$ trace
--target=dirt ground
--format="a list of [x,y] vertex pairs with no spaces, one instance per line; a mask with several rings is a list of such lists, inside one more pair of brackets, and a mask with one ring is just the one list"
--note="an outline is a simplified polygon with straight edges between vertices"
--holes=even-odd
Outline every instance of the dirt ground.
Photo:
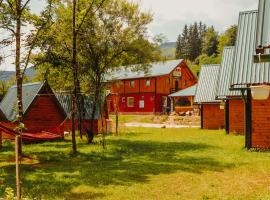
[[[158,124],[170,125],[172,126],[174,125],[179,126],[177,125],[184,126],[200,126],[200,116],[195,115],[189,116],[169,115],[120,115],[119,118],[119,124],[120,126],[125,124],[128,123],[139,123]],[[115,116],[112,115],[111,118],[115,125]]]

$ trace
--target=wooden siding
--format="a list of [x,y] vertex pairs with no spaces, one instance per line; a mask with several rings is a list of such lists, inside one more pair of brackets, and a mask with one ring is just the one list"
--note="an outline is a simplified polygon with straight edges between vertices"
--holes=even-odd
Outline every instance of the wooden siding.
[[244,120],[245,118],[244,113],[245,115],[244,108],[244,101],[242,100],[229,100],[229,132],[231,133],[242,134],[243,136],[244,132],[245,126]]
[[203,127],[201,128],[205,129],[214,130],[223,129],[224,127],[225,119],[224,110],[220,109],[220,105],[218,104],[203,104],[202,106],[203,112],[202,110],[203,115],[202,117]]
[[31,132],[48,131],[52,129],[53,128],[59,127],[61,123],[65,120],[65,116],[62,114],[60,109],[58,105],[54,99],[53,96],[38,96],[32,104],[28,111],[24,117],[23,122],[24,123],[26,128],[27,128],[26,132]]
[[270,98],[267,100],[260,101],[252,100],[252,147],[255,148],[270,148]]
[[[176,82],[178,79],[178,89],[184,89],[189,87],[197,83],[197,80],[190,70],[184,62],[182,62],[177,66],[175,70],[169,74],[161,76],[148,78],[149,77],[135,79],[123,80],[116,81],[110,83],[110,91],[112,95],[119,94],[119,112],[126,113],[159,113],[163,112],[163,105],[164,97],[166,97],[173,92],[176,92]],[[132,107],[127,106],[127,97],[134,97],[134,106]],[[114,111],[115,98],[111,97],[110,112]],[[181,77],[176,79],[173,75],[175,71],[181,71]],[[139,102],[142,100],[144,100],[145,107],[140,109]],[[150,80],[150,86],[145,85],[147,80]],[[131,81],[134,81],[134,87],[129,86]],[[169,100],[168,101],[168,107],[170,107]]]
[[[97,120],[94,120],[94,124],[93,131],[95,134],[101,133],[102,131],[102,126],[104,129],[105,132],[106,130],[106,122],[104,119],[103,123],[101,119]],[[72,124],[71,120],[67,120],[63,125],[63,129],[66,131],[70,132],[72,128]],[[86,129],[90,130],[91,126],[92,120],[83,120],[83,128]],[[78,122],[75,123],[78,124]]]

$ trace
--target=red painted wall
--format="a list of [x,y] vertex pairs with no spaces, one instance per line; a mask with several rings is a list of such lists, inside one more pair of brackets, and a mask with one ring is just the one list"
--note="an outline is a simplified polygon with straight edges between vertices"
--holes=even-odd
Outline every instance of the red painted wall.
[[[163,112],[163,97],[168,97],[165,93],[164,95],[160,94],[155,95],[155,93],[144,93],[142,94],[123,94],[119,95],[119,106],[118,111],[122,113],[152,113],[156,112],[159,113]],[[133,96],[134,100],[134,106],[129,108],[128,103],[128,98]],[[110,112],[114,112],[114,107],[115,97],[112,97],[112,100],[110,104]],[[140,101],[144,101],[144,106],[142,109],[140,106]],[[169,98],[167,106],[171,105],[170,104]]]
[[38,96],[31,106],[29,111],[26,114],[23,120],[23,124],[24,123],[26,128],[27,128],[25,132],[31,132],[48,131],[52,129],[52,128],[59,127],[59,126],[65,119],[65,115],[61,113],[61,111],[58,106],[56,102],[54,100],[52,96]]
[[[168,96],[171,92],[175,92],[175,81],[177,80],[173,75],[174,72],[166,75],[155,77],[147,78],[143,78],[128,80],[122,80],[110,83],[110,89],[112,96],[111,95],[110,111],[113,112],[114,110],[115,99],[114,95],[117,94],[119,95],[119,112],[126,113],[159,113],[163,112],[163,96]],[[178,81],[178,89],[184,89],[193,85],[197,83],[197,80],[185,63],[186,62],[181,62],[174,71],[181,71],[182,76]],[[127,97],[134,97],[134,102],[135,102],[133,107],[128,107],[127,102]],[[145,107],[140,109],[139,105],[140,100],[144,100]],[[134,81],[135,84],[132,88],[129,82]],[[150,80],[150,86],[145,85],[147,80]],[[170,107],[170,102],[168,98],[168,107]]]
[[242,100],[229,100],[229,132],[231,133],[244,134],[245,125],[244,121],[245,117],[244,106],[244,101]]
[[[94,120],[94,126],[93,130],[95,134],[101,133],[102,131],[102,126],[104,129],[105,132],[106,130],[106,123],[104,119],[103,123],[102,125],[102,120],[100,119],[98,120]],[[66,131],[71,131],[72,129],[72,124],[71,120],[67,120],[63,125],[63,130]],[[91,126],[92,120],[83,120],[83,128],[85,128],[89,130],[90,130]],[[75,123],[78,124],[78,122]]]
[[224,109],[220,109],[220,105],[218,104],[203,104],[202,108],[203,110],[203,114],[202,118],[203,122],[203,129],[215,130],[222,129],[224,128],[225,120]]
[[255,148],[270,148],[270,97],[268,100],[260,101],[252,100],[252,147]]

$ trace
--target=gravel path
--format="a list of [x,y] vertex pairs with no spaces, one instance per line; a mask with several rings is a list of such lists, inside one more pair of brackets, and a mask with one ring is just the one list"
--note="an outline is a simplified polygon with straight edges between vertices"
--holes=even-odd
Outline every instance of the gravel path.
[[134,122],[130,123],[125,123],[125,126],[128,127],[138,127],[153,128],[198,128],[201,126],[194,126],[182,125],[166,124],[159,124],[145,123],[141,123]]

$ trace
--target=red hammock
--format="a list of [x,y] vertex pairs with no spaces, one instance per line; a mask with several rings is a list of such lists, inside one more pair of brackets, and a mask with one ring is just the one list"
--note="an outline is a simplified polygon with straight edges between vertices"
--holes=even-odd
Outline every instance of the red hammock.
[[[53,128],[49,131],[44,131],[36,133],[29,133],[23,132],[22,135],[22,140],[27,143],[30,142],[35,142],[46,141],[59,140],[64,138],[64,137],[63,133],[62,133],[60,128]],[[18,135],[20,135],[19,132],[12,129],[0,123],[0,131],[15,138]]]

